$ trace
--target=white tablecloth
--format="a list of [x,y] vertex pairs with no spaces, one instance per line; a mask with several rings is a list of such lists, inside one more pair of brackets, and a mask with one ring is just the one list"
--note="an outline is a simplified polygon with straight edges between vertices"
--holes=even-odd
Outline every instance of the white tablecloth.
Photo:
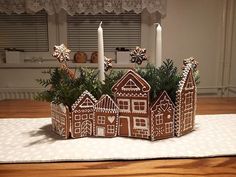
[[195,130],[189,134],[178,138],[177,137],[153,142],[147,140],[143,140],[117,137],[115,138],[90,138],[72,139],[64,140],[55,134],[50,130],[51,126],[51,122],[50,118],[37,118],[4,119],[0,119],[0,163],[36,162],[74,161],[92,161],[120,159],[125,159],[129,160],[134,159],[176,158],[202,157],[223,156],[227,156],[236,155],[236,114],[227,114],[223,115],[202,115],[196,116],[196,121]]

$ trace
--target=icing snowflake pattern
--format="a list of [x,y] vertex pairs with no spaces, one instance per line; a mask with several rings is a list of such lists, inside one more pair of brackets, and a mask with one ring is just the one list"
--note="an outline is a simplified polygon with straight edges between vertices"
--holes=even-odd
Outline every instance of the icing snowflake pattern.
[[104,67],[105,71],[107,71],[112,68],[112,59],[110,58],[108,58],[104,56]]
[[130,53],[131,59],[130,61],[133,63],[137,63],[138,65],[142,64],[143,61],[147,60],[146,51],[146,49],[144,48],[136,47],[135,50],[134,50]]
[[60,63],[65,62],[69,60],[70,60],[69,55],[69,53],[72,51],[70,50],[63,44],[62,44],[58,46],[56,46],[55,44],[54,49],[53,57],[56,57]]

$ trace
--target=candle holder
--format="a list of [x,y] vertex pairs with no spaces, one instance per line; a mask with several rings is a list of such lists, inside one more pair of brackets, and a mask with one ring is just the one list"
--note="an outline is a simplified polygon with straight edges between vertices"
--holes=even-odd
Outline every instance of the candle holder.
[[[80,69],[79,78],[71,77],[68,73],[68,68],[62,67],[51,74],[52,79],[40,83],[49,85],[52,84],[51,88],[43,94],[50,94],[45,98],[51,97],[51,106],[52,130],[61,136],[65,138],[100,137],[118,137],[118,136],[143,139],[154,141],[171,137],[184,135],[194,130],[194,122],[196,110],[196,84],[194,74],[197,70],[197,62],[192,58],[184,60],[183,72],[175,82],[171,90],[157,90],[155,86],[158,84],[152,80],[145,80],[141,75],[147,78],[153,73],[152,79],[157,78],[159,73],[162,76],[158,79],[166,79],[166,77],[170,77],[169,81],[163,81],[168,89],[168,84],[173,84],[173,79],[177,76],[170,76],[176,73],[176,68],[173,67],[173,63],[169,60],[158,69],[154,67],[148,67],[139,72],[133,69],[119,75],[119,77],[107,78],[103,84],[98,80],[94,70],[85,71],[84,69]],[[73,98],[76,101],[71,101],[68,96],[72,94],[79,95]],[[99,88],[105,92],[101,96],[95,95],[99,92]],[[55,57],[62,56],[57,51]],[[172,96],[174,90],[176,86],[176,91]],[[78,88],[73,87],[77,84]],[[173,96],[176,98],[173,102]],[[63,90],[57,89],[62,87]]]

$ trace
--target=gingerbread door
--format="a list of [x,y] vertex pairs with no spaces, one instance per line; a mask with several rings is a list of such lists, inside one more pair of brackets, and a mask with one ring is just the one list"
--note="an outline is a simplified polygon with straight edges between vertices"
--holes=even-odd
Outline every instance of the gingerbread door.
[[119,119],[120,120],[119,127],[119,135],[122,136],[129,136],[127,137],[131,136],[130,123],[130,117],[126,116],[120,116]]

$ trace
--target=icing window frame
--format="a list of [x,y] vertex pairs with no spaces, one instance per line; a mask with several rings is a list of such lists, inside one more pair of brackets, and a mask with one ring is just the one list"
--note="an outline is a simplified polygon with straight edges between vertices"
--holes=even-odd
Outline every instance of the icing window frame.
[[[143,114],[147,113],[147,101],[145,100],[139,100],[133,99],[132,102],[132,112],[135,113],[145,113]],[[140,104],[141,103],[143,104]]]
[[133,123],[134,129],[143,129],[147,130],[148,128],[148,118],[142,117],[133,117]]
[[[130,99],[126,99],[121,98],[117,99],[117,103],[120,110],[120,112],[130,112]],[[124,103],[128,103],[126,104],[124,106]]]

